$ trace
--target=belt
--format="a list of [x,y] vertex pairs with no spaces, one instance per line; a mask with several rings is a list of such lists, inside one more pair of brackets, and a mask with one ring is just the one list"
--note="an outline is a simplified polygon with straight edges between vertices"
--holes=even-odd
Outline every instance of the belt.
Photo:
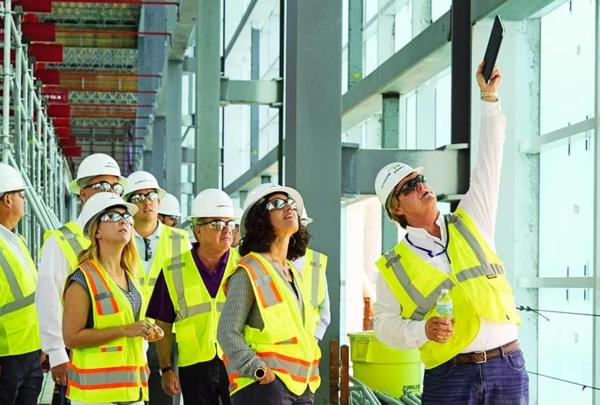
[[484,363],[491,359],[496,358],[519,349],[519,342],[515,340],[497,348],[491,349],[487,351],[480,351],[468,353],[460,354],[456,356],[451,360],[455,364],[471,364]]

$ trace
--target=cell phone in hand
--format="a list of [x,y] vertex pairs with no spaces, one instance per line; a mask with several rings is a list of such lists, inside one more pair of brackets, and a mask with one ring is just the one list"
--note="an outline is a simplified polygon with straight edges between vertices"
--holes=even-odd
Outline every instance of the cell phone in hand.
[[483,60],[484,64],[483,73],[486,84],[490,79],[496,63],[497,58],[503,38],[504,34],[504,29],[501,18],[497,15],[496,15],[490,36],[488,42],[484,58]]

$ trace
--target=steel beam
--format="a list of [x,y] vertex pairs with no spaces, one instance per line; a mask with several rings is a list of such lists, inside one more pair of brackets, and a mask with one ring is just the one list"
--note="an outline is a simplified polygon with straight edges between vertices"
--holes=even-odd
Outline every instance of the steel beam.
[[344,175],[342,181],[342,193],[346,196],[352,197],[361,194],[374,194],[374,182],[377,172],[386,164],[398,161],[404,162],[414,167],[423,166],[427,168],[428,181],[432,188],[441,199],[445,200],[447,196],[453,196],[463,194],[468,188],[469,171],[468,173],[469,154],[467,145],[452,145],[436,150],[403,150],[381,149],[359,149],[357,144],[344,144],[342,148],[342,171]]
[[[399,119],[400,115],[399,106],[400,94],[393,92],[391,93],[386,93],[382,95],[382,115],[381,119],[382,129],[382,149],[399,149],[399,133],[400,123]],[[397,244],[398,232],[397,225],[389,219],[386,210],[382,208],[381,226],[382,236],[382,252],[386,252],[391,249]]]
[[195,194],[204,189],[213,187],[220,188],[221,156],[219,125],[220,81],[221,66],[220,59],[220,42],[221,2],[217,0],[206,0],[201,2],[198,8],[196,32],[196,58],[198,59],[196,77],[196,134],[195,145],[196,153],[194,190]]

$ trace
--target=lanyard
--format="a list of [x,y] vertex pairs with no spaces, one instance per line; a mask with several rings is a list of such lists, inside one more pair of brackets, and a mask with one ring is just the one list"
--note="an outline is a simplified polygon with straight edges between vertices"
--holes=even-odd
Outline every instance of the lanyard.
[[424,252],[431,258],[432,258],[445,254],[448,259],[449,262],[451,263],[449,256],[447,253],[447,249],[449,244],[450,235],[447,222],[447,218],[445,216],[444,219],[446,230],[447,239],[446,244],[441,251],[435,254],[434,254],[432,250],[419,246],[413,243],[410,239],[408,233],[405,237],[408,243],[415,248]]

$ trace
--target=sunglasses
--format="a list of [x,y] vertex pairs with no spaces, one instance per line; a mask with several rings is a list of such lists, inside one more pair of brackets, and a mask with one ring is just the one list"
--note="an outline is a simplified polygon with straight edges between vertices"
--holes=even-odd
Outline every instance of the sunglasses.
[[133,224],[134,220],[132,216],[128,213],[122,213],[114,211],[110,211],[110,212],[103,213],[98,219],[102,222],[119,222],[124,221],[129,224]]
[[122,185],[123,184],[117,183],[112,184],[106,181],[102,181],[100,182],[95,183],[85,186],[84,188],[88,189],[88,188],[97,190],[101,192],[113,192],[120,197],[123,193],[124,189]]
[[426,183],[426,179],[423,175],[419,174],[414,178],[405,183],[401,189],[398,192],[405,196],[409,194],[417,188],[418,184],[422,183]]
[[215,220],[208,222],[199,223],[197,224],[201,226],[208,225],[209,229],[216,231],[221,231],[226,227],[230,230],[234,230],[237,224],[234,220],[225,221],[221,220]]
[[276,198],[276,199],[271,200],[266,203],[266,207],[267,211],[271,211],[277,209],[277,210],[282,209],[287,205],[289,205],[292,209],[297,210],[297,204],[295,200],[291,198],[284,199],[280,198]]
[[137,204],[142,203],[146,200],[150,201],[154,201],[158,199],[159,197],[158,193],[153,191],[145,194],[140,193],[138,194],[134,194],[128,199],[132,202]]
[[173,221],[178,222],[179,220],[179,216],[175,216],[163,215],[164,218],[167,218]]

